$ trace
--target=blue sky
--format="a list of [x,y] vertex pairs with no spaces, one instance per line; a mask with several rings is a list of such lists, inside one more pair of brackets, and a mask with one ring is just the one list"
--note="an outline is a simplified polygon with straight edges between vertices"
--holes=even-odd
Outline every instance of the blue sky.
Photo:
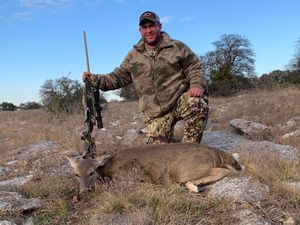
[[256,60],[255,67],[257,75],[270,72],[277,69],[284,69],[293,57],[296,42],[300,36],[300,0],[295,0],[0,0],[0,78],[0,102],[11,102],[16,105],[30,101],[40,102],[39,92],[40,88],[47,79],[56,79],[66,76],[73,80],[81,80],[82,73],[86,69],[83,42],[83,29],[87,34],[91,72],[96,73],[106,73],[111,71],[121,63],[127,53],[140,38],[138,30],[138,19],[141,13],[148,10],[156,12],[162,20],[163,30],[169,33],[171,37],[182,41],[192,48],[195,53],[202,55],[209,51],[214,50],[212,43],[217,40],[224,34],[238,34],[247,38],[252,45]]

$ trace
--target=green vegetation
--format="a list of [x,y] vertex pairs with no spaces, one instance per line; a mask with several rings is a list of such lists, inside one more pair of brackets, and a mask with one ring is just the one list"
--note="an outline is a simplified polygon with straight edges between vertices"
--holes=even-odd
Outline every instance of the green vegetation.
[[[70,79],[66,77],[61,77],[60,79],[52,80],[46,80],[40,89],[40,94],[42,101],[42,103],[46,110],[57,115],[62,113],[71,114],[77,112],[82,111],[82,99],[83,87],[78,81]],[[102,94],[100,97],[100,103],[106,102],[106,101]]]
[[6,102],[2,102],[0,105],[0,112],[1,110],[6,111],[15,111],[17,109],[17,105],[16,107],[13,103]]

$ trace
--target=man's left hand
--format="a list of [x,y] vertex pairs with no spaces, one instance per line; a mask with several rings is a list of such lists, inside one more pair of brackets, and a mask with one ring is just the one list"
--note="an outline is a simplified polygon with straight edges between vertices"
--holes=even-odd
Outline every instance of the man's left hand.
[[203,95],[204,91],[205,90],[201,87],[192,87],[188,92],[188,96],[191,97],[201,97]]

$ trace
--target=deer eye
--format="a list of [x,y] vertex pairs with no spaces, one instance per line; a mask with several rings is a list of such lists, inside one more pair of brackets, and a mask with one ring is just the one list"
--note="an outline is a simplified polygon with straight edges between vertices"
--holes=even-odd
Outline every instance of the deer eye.
[[76,173],[75,176],[78,177],[79,177],[79,174]]
[[89,176],[90,176],[94,175],[94,171],[90,172]]

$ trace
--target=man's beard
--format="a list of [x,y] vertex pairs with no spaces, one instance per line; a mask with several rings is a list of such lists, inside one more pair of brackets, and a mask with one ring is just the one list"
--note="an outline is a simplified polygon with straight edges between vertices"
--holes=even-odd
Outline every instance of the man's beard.
[[144,40],[148,46],[155,46],[159,45],[159,44],[161,40],[161,38],[160,37],[156,37],[154,40],[150,41],[147,40],[147,38],[144,38]]

